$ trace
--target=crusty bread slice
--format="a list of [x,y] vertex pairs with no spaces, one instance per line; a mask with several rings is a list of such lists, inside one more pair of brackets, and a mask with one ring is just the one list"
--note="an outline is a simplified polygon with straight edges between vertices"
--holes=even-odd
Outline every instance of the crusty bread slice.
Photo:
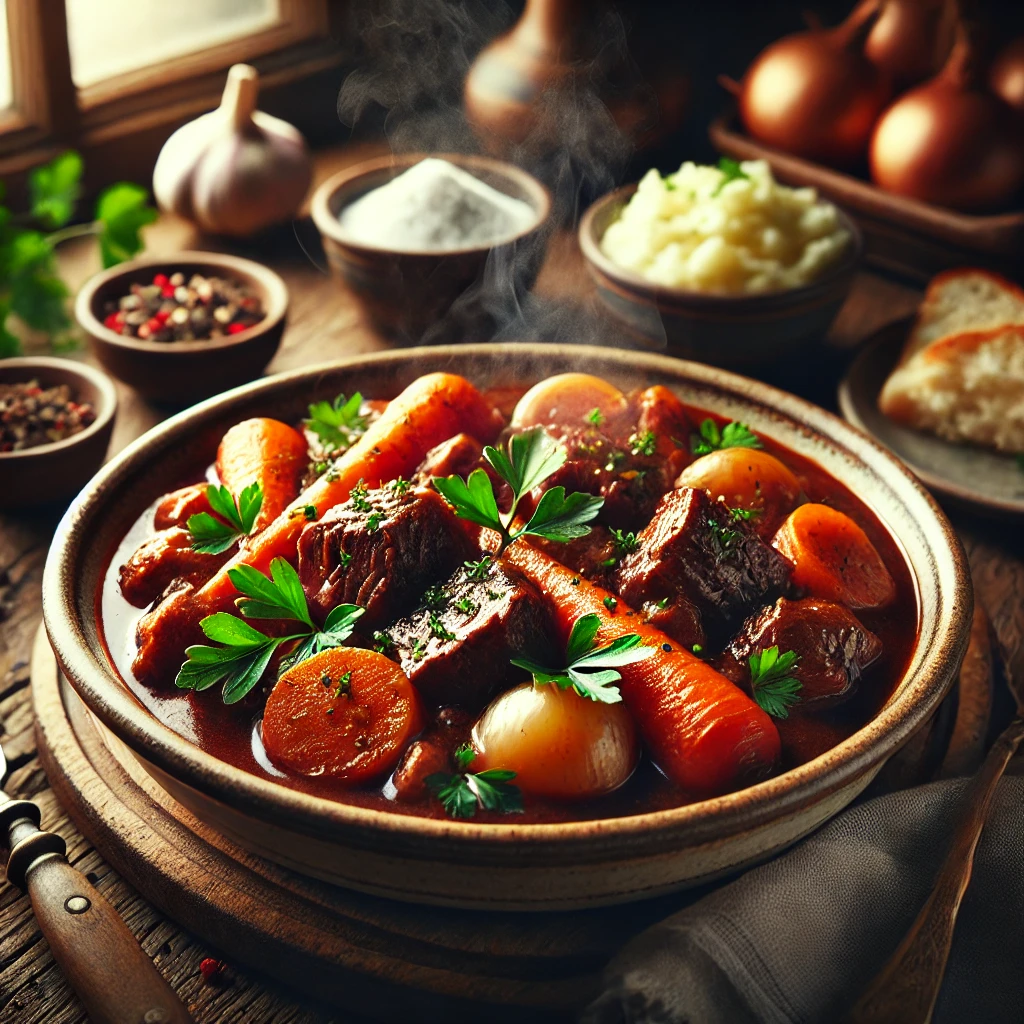
[[1024,326],[1005,325],[989,331],[964,332],[931,343],[899,365],[886,382],[879,396],[879,409],[893,420],[937,435],[949,441],[974,443],[1008,452],[1024,452]]
[[1006,324],[1024,324],[1024,290],[997,274],[979,269],[963,269],[943,272],[932,278],[902,355],[904,362],[929,344],[960,333],[988,331]]

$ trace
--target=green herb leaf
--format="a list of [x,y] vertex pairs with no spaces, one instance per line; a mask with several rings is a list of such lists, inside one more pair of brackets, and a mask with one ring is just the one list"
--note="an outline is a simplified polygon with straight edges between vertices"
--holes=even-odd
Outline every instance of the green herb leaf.
[[454,751],[454,755],[456,763],[461,770],[467,768],[476,757],[476,752],[470,743],[464,743]]
[[79,153],[68,151],[55,158],[49,163],[34,169],[29,178],[32,216],[50,230],[62,227],[71,220],[76,202],[80,194],[83,163]]
[[579,696],[604,703],[619,703],[622,699],[619,689],[612,684],[622,679],[618,668],[644,660],[654,653],[653,649],[642,645],[640,637],[636,634],[621,636],[603,647],[596,647],[596,638],[601,619],[595,613],[579,617],[573,625],[566,649],[566,669],[547,668],[527,659],[512,659],[512,664],[532,673],[535,684],[556,684],[562,689],[573,688]]
[[728,157],[723,157],[719,159],[718,168],[722,173],[723,177],[715,189],[711,194],[713,198],[718,195],[729,182],[740,179],[749,180],[749,175],[742,168],[741,164],[737,161]]
[[[426,785],[438,798],[447,813],[454,818],[470,818],[474,816],[478,807],[502,813],[522,813],[523,801],[521,791],[509,781],[517,776],[514,771],[502,769],[490,769],[477,774],[471,773],[450,774],[442,772],[432,774],[425,779]],[[460,766],[464,766],[457,752],[456,756]]]
[[505,534],[505,528],[500,516],[490,480],[485,470],[478,468],[471,472],[466,482],[458,476],[440,477],[433,477],[433,485],[453,507],[459,516],[500,533]]
[[206,496],[212,509],[228,523],[223,522],[204,512],[194,514],[187,520],[187,526],[192,538],[191,549],[202,553],[219,554],[227,550],[240,538],[251,534],[257,517],[262,506],[263,494],[262,487],[257,481],[243,489],[237,501],[226,487],[214,485],[207,486]]
[[610,532],[612,536],[615,549],[619,557],[635,552],[639,546],[639,542],[634,531],[626,532],[620,529],[610,528]]
[[586,421],[595,427],[599,427],[604,423],[605,418],[599,407],[594,407],[585,417]]
[[798,702],[802,684],[792,673],[799,660],[799,655],[791,650],[781,654],[777,645],[750,655],[748,660],[751,676],[751,686],[754,699],[768,714],[778,718],[787,718],[791,706]]
[[242,596],[235,602],[244,617],[251,618],[285,618],[300,621],[312,630],[315,628],[309,614],[305,596],[297,572],[283,557],[276,557],[270,562],[271,575],[270,579],[251,566],[244,564],[228,570],[229,579]]
[[591,528],[588,524],[596,517],[603,504],[603,498],[577,492],[567,495],[563,486],[556,486],[544,492],[530,520],[514,537],[526,534],[542,537],[552,541],[564,543],[589,534]]
[[507,452],[490,446],[484,448],[484,457],[510,486],[514,495],[513,509],[521,496],[540,484],[560,468],[567,460],[567,452],[564,446],[554,441],[543,428],[538,427],[512,436]]
[[763,445],[759,437],[746,425],[737,421],[729,422],[721,431],[713,419],[707,418],[701,423],[699,435],[691,436],[691,450],[694,455],[705,455],[713,451],[735,447],[761,449]]
[[357,392],[347,399],[344,394],[338,395],[331,403],[325,400],[309,405],[309,417],[305,422],[306,427],[317,436],[326,449],[331,452],[350,447],[357,436],[365,432],[367,425],[367,418],[360,415],[363,398],[361,393]]
[[108,268],[133,257],[143,248],[139,229],[157,219],[157,210],[147,204],[148,192],[140,186],[125,181],[111,186],[100,195],[96,205],[95,218],[100,224],[99,241],[103,266]]
[[646,431],[640,434],[635,434],[631,435],[628,441],[631,450],[634,455],[652,456],[656,453],[657,447],[657,438],[653,431]]

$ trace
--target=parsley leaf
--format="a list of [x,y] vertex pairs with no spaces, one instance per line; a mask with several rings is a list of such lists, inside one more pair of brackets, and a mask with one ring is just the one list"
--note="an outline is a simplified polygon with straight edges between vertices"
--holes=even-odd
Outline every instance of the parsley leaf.
[[586,416],[585,418],[592,426],[599,427],[603,424],[605,418],[599,407],[594,407]]
[[499,533],[502,539],[498,555],[513,541],[527,533],[559,542],[565,542],[589,534],[589,525],[603,505],[603,498],[577,492],[567,495],[563,486],[553,487],[543,493],[529,521],[517,531],[510,530],[521,497],[541,484],[565,463],[567,456],[565,447],[557,443],[540,427],[513,436],[506,451],[487,446],[483,453],[495,471],[512,487],[513,499],[509,512],[503,515],[499,512],[490,478],[482,468],[475,469],[465,481],[457,476],[433,477],[433,485],[453,507],[459,516]]
[[615,550],[619,557],[635,552],[640,545],[635,532],[624,532],[622,529],[610,528],[610,532],[612,536]]
[[[470,818],[474,816],[478,807],[502,813],[522,813],[523,801],[521,790],[510,783],[516,776],[516,772],[505,769],[489,769],[479,773],[462,771],[454,774],[441,772],[427,776],[424,783],[438,798],[447,813],[454,818]],[[465,744],[454,753],[459,769],[466,769],[476,756],[470,744]]]
[[596,647],[596,638],[601,621],[598,615],[592,613],[580,617],[574,622],[566,648],[564,669],[547,668],[527,659],[512,659],[512,664],[531,673],[537,685],[552,683],[564,690],[572,687],[579,696],[603,703],[618,703],[623,699],[617,686],[610,685],[622,679],[618,668],[644,660],[654,653],[653,649],[642,645],[638,634],[622,635],[603,647]]
[[799,660],[799,655],[790,650],[780,655],[777,645],[750,655],[748,660],[751,676],[751,686],[754,699],[768,714],[778,718],[787,718],[790,707],[799,701],[799,695],[802,685],[792,672]]
[[64,226],[71,220],[76,202],[80,195],[83,160],[76,151],[67,151],[48,163],[34,169],[29,178],[32,216],[48,229],[56,229]]
[[305,422],[306,427],[319,438],[325,449],[332,452],[350,447],[356,437],[364,432],[367,426],[367,419],[359,414],[363,399],[361,393],[357,392],[347,399],[344,394],[339,395],[331,402],[324,400],[309,405],[309,417]]
[[698,456],[708,454],[713,451],[735,447],[761,449],[763,445],[759,437],[749,429],[747,425],[737,421],[730,422],[720,429],[713,419],[707,418],[700,424],[700,433],[691,436],[691,452]]
[[223,522],[204,512],[194,514],[187,519],[187,527],[192,538],[191,546],[194,551],[210,554],[219,554],[225,551],[240,538],[251,534],[263,501],[263,491],[260,482],[255,482],[242,490],[237,500],[225,486],[209,485],[206,492],[207,499],[212,509],[228,523]]
[[110,186],[99,197],[95,211],[95,219],[99,226],[99,244],[104,268],[109,268],[136,255],[144,247],[139,232],[142,227],[157,220],[157,209],[147,205],[148,194],[145,188],[126,182],[120,182]]
[[741,179],[749,180],[749,176],[742,168],[740,162],[728,157],[721,157],[718,164],[718,168],[723,176],[721,180],[713,192],[711,193],[712,197],[719,195],[723,188],[732,181]]
[[246,618],[287,619],[299,622],[302,630],[283,637],[270,637],[256,629],[242,618],[220,611],[201,620],[200,625],[207,638],[224,646],[193,645],[186,650],[187,660],[176,675],[175,684],[184,689],[203,690],[223,681],[222,698],[227,705],[239,701],[258,683],[278,647],[285,643],[299,641],[298,646],[281,660],[282,672],[327,648],[341,646],[350,637],[364,609],[357,605],[339,605],[330,612],[322,630],[313,625],[297,573],[285,559],[278,557],[271,562],[271,578],[266,577],[254,568],[244,564],[228,571],[231,581],[242,596],[235,602]]
[[628,441],[632,452],[635,455],[651,456],[655,454],[657,447],[657,438],[653,431],[646,431],[641,434],[632,434]]

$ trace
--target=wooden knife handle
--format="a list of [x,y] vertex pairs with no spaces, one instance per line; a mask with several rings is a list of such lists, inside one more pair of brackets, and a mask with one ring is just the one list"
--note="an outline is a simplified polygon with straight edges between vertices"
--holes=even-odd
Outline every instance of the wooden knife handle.
[[64,857],[52,852],[36,860],[25,872],[26,885],[40,928],[56,960],[83,1003],[93,1024],[191,1024],[192,1018],[111,905]]

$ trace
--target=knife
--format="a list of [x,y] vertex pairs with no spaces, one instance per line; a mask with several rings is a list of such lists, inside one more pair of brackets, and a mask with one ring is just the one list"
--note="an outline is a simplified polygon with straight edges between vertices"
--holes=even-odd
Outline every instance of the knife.
[[[0,787],[0,847],[8,847],[7,879],[30,896],[36,919],[54,957],[82,1001],[93,1024],[191,1024],[192,1018],[108,901],[66,859],[66,844],[60,836],[40,829],[41,815],[38,806],[30,801],[11,798]],[[7,773],[6,759],[0,746],[0,784]]]

